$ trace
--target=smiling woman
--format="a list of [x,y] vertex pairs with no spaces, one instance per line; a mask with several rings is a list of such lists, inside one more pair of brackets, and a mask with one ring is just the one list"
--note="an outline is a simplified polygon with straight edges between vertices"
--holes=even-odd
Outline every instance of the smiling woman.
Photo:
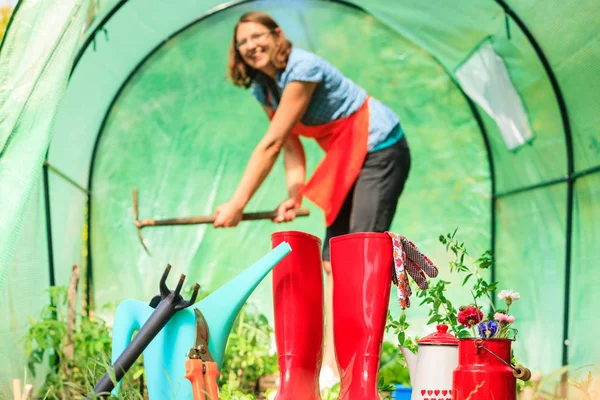
[[[263,108],[271,122],[266,132],[253,151],[240,182],[230,200],[216,208],[215,227],[234,227],[240,222],[243,210],[270,172],[279,154],[283,150],[288,196],[279,206],[275,222],[290,222],[296,217],[293,209],[301,206],[302,198],[306,197],[324,211],[326,228],[322,252],[323,266],[327,275],[327,333],[321,384],[329,386],[338,380],[333,341],[332,318],[332,282],[329,245],[330,238],[345,234],[359,232],[383,232],[389,230],[410,169],[411,159],[407,141],[402,130],[399,117],[387,106],[370,96],[367,91],[345,76],[334,66],[315,54],[293,46],[277,23],[267,13],[253,11],[243,14],[235,26],[230,47],[229,68],[230,78],[234,85],[251,89],[253,95]],[[300,136],[315,139],[326,155],[306,183],[306,159]],[[308,316],[297,316],[300,323]]]
[[[410,168],[410,154],[398,117],[391,109],[369,96],[365,90],[343,75],[333,66],[315,54],[292,46],[278,25],[268,14],[253,11],[243,15],[235,26],[230,52],[230,77],[234,85],[251,89],[272,122],[250,158],[245,174],[230,201],[217,208],[218,217],[215,226],[237,226],[243,209],[271,169],[278,154],[283,148],[289,196],[280,206],[276,222],[291,221],[295,216],[292,209],[298,206],[303,195],[323,209],[326,218],[327,238],[354,231],[383,231],[388,229]],[[327,155],[309,182],[305,184],[305,159],[299,136],[315,138]],[[382,159],[378,169],[370,166],[377,157]],[[393,166],[395,173],[382,169],[381,164]],[[328,243],[325,242],[324,259],[328,261]]]

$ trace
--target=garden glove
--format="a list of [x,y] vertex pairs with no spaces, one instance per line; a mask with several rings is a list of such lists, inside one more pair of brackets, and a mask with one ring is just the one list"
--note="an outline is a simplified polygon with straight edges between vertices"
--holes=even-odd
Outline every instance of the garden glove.
[[431,260],[427,257],[410,241],[403,236],[391,232],[387,232],[392,239],[394,264],[392,274],[394,283],[398,286],[397,291],[400,306],[403,310],[410,307],[410,297],[412,294],[408,277],[409,274],[420,289],[424,290],[428,288],[427,276],[432,278],[438,276],[438,270]]

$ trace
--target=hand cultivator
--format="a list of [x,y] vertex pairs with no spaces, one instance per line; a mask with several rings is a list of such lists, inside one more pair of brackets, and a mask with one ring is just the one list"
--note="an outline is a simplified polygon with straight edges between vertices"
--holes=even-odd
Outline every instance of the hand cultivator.
[[[153,298],[150,304],[155,310],[147,321],[135,336],[129,345],[117,359],[113,364],[116,382],[120,381],[131,367],[147,346],[162,329],[176,312],[184,309],[195,303],[199,288],[199,283],[194,284],[192,296],[189,300],[184,300],[180,293],[185,279],[185,275],[181,274],[179,281],[175,290],[171,292],[166,285],[166,279],[172,266],[168,265],[160,281],[160,295]],[[107,372],[93,389],[94,393],[104,396],[108,396],[115,385]]]

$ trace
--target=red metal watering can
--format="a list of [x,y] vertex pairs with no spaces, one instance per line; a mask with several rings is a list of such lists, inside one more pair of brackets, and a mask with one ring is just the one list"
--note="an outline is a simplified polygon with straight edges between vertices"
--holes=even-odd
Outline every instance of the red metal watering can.
[[523,366],[512,366],[511,361],[511,339],[460,339],[458,350],[458,366],[453,373],[453,400],[516,400],[516,378],[526,381],[531,377],[531,372]]

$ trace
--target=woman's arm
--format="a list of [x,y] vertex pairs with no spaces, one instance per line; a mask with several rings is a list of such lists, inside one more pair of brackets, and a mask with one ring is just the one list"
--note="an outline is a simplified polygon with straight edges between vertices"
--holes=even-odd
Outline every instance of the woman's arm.
[[[287,184],[289,199],[297,199],[297,207],[302,206],[302,190],[306,176],[306,158],[302,144],[299,137],[295,135],[289,135],[283,146],[283,163],[285,170],[285,179]],[[271,106],[261,106],[270,120],[275,111]]]
[[[301,207],[302,203],[302,191],[306,177],[306,166],[304,149],[301,141],[297,135],[289,135],[283,147],[284,159],[284,165],[286,176],[286,180],[288,191],[288,198],[279,205],[277,211],[277,215],[274,219],[274,222],[288,222],[293,220],[296,216],[293,209]],[[263,109],[270,120],[274,112],[272,107],[262,105]]]
[[300,207],[302,195],[301,193],[304,186],[306,175],[306,165],[304,149],[299,137],[295,135],[290,135],[287,140],[284,146],[284,164],[289,198],[297,200],[297,206]]
[[288,84],[283,92],[280,104],[265,135],[256,147],[249,160],[246,170],[232,199],[244,208],[245,206],[262,183],[272,168],[292,129],[302,117],[308,106],[317,83],[296,81]]
[[241,219],[242,211],[251,198],[262,183],[272,168],[291,131],[306,111],[317,84],[316,82],[303,82],[295,81],[288,84],[282,94],[281,101],[277,111],[274,116],[265,135],[253,151],[239,185],[230,201],[217,208],[217,217],[214,223],[214,227],[225,226],[236,226]]
[[300,139],[295,135],[290,135],[284,147],[284,162],[286,173],[286,178],[288,190],[288,198],[281,203],[277,209],[277,214],[273,221],[276,222],[288,222],[294,220],[296,215],[293,209],[301,207],[302,199],[302,190],[304,186],[306,173],[305,156],[304,150]]
[[[286,181],[288,190],[289,198],[297,199],[298,207],[301,205],[301,192],[305,183],[306,173],[306,169],[305,154],[303,146],[298,136],[294,135],[289,135],[283,147],[284,159],[284,165],[286,176]],[[272,117],[274,110],[271,106],[262,106],[269,120]]]

